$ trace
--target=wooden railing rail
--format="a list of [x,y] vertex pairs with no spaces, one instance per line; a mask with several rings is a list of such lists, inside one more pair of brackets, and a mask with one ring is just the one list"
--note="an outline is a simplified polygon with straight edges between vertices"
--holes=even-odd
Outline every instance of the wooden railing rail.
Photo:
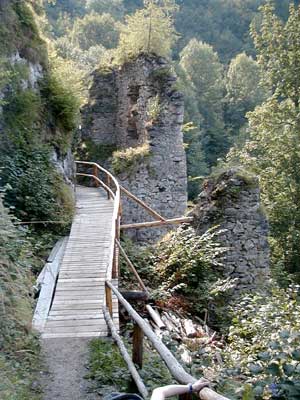
[[[106,287],[110,289],[114,294],[122,305],[125,308],[129,315],[148,338],[165,363],[167,367],[172,375],[179,383],[184,384],[193,383],[197,380],[194,377],[187,373],[167,347],[164,344],[154,333],[149,325],[133,308],[125,299],[118,290],[108,279],[105,283]],[[229,400],[229,399],[217,393],[208,387],[205,387],[200,391],[199,396],[201,400]],[[141,347],[141,343],[136,343],[135,345]],[[207,382],[204,378],[202,382]],[[134,349],[132,353],[135,353]],[[142,338],[142,335],[139,336]]]
[[141,206],[151,215],[156,219],[160,221],[165,221],[167,220],[149,206],[144,202],[140,199],[138,198],[122,186],[120,186],[121,192]]
[[193,221],[193,217],[179,217],[181,218],[166,219],[168,220],[160,221],[151,221],[139,223],[125,224],[120,226],[121,230],[132,229],[139,229],[144,228],[157,227],[167,225],[177,225],[187,223],[189,223]]
[[132,262],[130,260],[125,251],[118,240],[116,240],[116,243],[118,247],[128,266],[132,272],[135,276],[142,290],[148,295],[149,295],[148,291],[143,281],[140,277]]

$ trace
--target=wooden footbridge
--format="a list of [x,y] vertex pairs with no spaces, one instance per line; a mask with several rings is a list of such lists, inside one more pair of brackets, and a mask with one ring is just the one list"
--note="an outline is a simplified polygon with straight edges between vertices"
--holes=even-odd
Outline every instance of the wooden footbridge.
[[[119,184],[115,177],[96,163],[77,161],[77,177],[83,181],[93,181],[94,187],[76,185],[76,210],[69,238],[61,241],[49,257],[46,265],[38,280],[41,285],[41,290],[33,321],[34,328],[40,332],[43,339],[107,336],[111,334],[117,343],[140,392],[144,398],[148,398],[148,393],[118,333],[119,321],[118,304],[122,304],[135,323],[133,342],[133,361],[141,366],[142,360],[143,335],[145,334],[164,361],[175,379],[181,383],[193,383],[196,379],[187,373],[139,314],[131,306],[118,289],[119,265],[119,252],[123,256],[141,288],[140,295],[147,299],[148,292],[137,272],[120,244],[120,229],[126,229],[170,225],[190,222],[192,218],[186,217],[167,220]],[[121,225],[121,195],[127,196],[144,208],[156,220],[143,223]],[[217,394],[207,386],[205,381],[199,397],[205,400],[223,400],[227,398]]]

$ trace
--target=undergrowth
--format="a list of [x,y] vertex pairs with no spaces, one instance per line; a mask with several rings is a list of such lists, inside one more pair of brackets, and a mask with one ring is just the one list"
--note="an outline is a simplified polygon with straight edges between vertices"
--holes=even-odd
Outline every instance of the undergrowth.
[[35,261],[31,249],[24,232],[18,230],[14,227],[6,209],[4,207],[0,196],[0,311],[0,398],[4,400],[32,400],[39,399],[39,395],[32,390],[32,384],[36,377],[38,365],[38,341],[31,331],[32,310],[33,302],[32,292],[33,278],[31,271],[31,266]]
[[19,151],[12,155],[5,155],[0,157],[1,173],[1,184],[6,187],[4,199],[6,204],[21,221],[59,221],[61,224],[51,226],[60,230],[70,224],[74,210],[74,199],[70,187],[65,184],[62,177],[58,173],[50,161],[49,153],[43,148],[29,151]]
[[[119,392],[138,393],[132,381],[130,374],[124,360],[120,354],[117,346],[109,341],[100,339],[94,339],[90,345],[90,362],[89,366],[90,372],[86,378],[94,380],[95,387],[95,391],[102,395],[114,392]],[[159,356],[155,351],[150,349],[149,345],[145,340],[144,345],[144,360],[143,367],[139,372],[146,386],[150,392],[159,386],[164,385],[171,384],[173,380],[168,370]],[[124,341],[128,351],[131,352],[131,337]]]

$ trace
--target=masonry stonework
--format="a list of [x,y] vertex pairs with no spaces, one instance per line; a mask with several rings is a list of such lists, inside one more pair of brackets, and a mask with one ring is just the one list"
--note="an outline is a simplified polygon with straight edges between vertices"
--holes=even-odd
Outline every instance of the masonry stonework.
[[267,239],[268,235],[268,224],[260,203],[260,191],[257,177],[250,175],[239,169],[231,169],[222,173],[216,178],[209,179],[204,183],[202,191],[199,196],[198,203],[193,213],[194,220],[193,224],[198,234],[202,234],[209,228],[217,226],[221,233],[217,240],[227,249],[223,262],[223,274],[225,278],[230,278],[234,280],[235,294],[247,291],[255,291],[260,287],[266,285],[269,278],[269,248]]
[[[117,177],[123,186],[154,209],[164,217],[169,218],[184,216],[187,205],[187,183],[186,160],[183,143],[182,126],[184,113],[183,96],[174,88],[176,77],[165,60],[161,58],[141,55],[135,61],[129,62],[120,68],[107,71],[94,71],[89,101],[83,112],[82,140],[89,140],[94,144],[101,147],[113,146],[117,149],[123,150],[149,144],[149,155],[137,163],[131,168],[120,172]],[[154,220],[143,209],[131,200],[123,197],[122,201],[123,213],[123,223],[132,223]],[[157,239],[164,233],[166,229],[150,228],[130,232],[135,239],[141,241],[153,241]],[[110,168],[111,159],[108,155],[105,160],[96,157],[94,160]]]

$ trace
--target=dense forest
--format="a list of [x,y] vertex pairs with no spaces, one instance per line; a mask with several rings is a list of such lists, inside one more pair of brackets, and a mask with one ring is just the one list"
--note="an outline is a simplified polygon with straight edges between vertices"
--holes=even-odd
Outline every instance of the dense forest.
[[[30,327],[34,302],[34,281],[56,240],[68,232],[75,211],[71,184],[72,174],[66,166],[74,155],[81,154],[80,111],[87,104],[92,72],[96,69],[107,70],[120,67],[143,54],[167,59],[170,72],[177,75],[176,90],[183,92],[185,109],[183,128],[187,165],[189,207],[193,208],[208,177],[216,180],[226,170],[237,167],[259,178],[263,214],[268,218],[271,276],[262,289],[229,302],[230,283],[219,274],[220,255],[227,251],[218,244],[217,226],[200,237],[192,228],[179,228],[155,245],[141,247],[124,236],[122,242],[152,292],[153,300],[158,306],[175,308],[206,321],[207,312],[211,314],[210,324],[222,342],[219,348],[189,349],[193,361],[186,366],[200,376],[206,375],[219,391],[233,399],[300,399],[300,310],[299,295],[300,271],[300,2],[287,0],[47,0],[0,0],[0,295],[0,399],[7,400],[42,399],[41,392],[34,386],[41,366],[38,341]],[[109,387],[110,381],[100,373],[106,367],[116,390],[120,390],[120,376],[126,376],[122,362],[116,355],[110,355],[118,370],[117,374],[99,361],[107,349],[94,342],[91,349],[91,378]],[[152,367],[144,372],[153,388],[171,379],[155,360],[151,361],[161,376],[151,379]],[[159,102],[153,105],[153,113],[159,113]],[[51,222],[35,225],[38,220]]]

